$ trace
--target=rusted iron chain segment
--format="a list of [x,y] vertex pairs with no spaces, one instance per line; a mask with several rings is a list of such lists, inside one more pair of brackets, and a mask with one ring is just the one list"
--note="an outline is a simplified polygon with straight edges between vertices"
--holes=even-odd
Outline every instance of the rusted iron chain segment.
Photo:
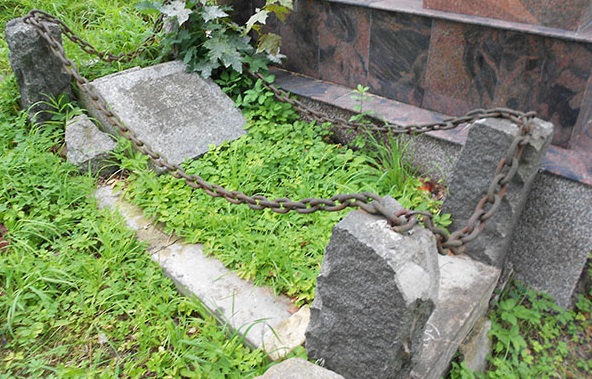
[[[219,185],[208,182],[198,175],[189,174],[179,165],[169,163],[167,159],[154,150],[116,117],[108,108],[105,100],[94,90],[89,81],[80,74],[76,66],[66,55],[62,45],[49,34],[47,23],[57,24],[66,36],[88,53],[107,61],[115,61],[128,60],[139,55],[143,49],[154,42],[157,34],[162,28],[162,19],[157,20],[153,35],[144,41],[138,50],[124,54],[117,55],[101,52],[79,37],[61,21],[54,16],[41,11],[33,10],[25,17],[24,21],[36,27],[40,34],[47,42],[51,50],[62,62],[65,70],[73,76],[80,90],[88,94],[95,108],[103,114],[110,124],[118,130],[122,136],[131,141],[138,150],[149,157],[156,166],[166,171],[176,178],[184,180],[190,187],[202,190],[211,197],[221,197],[233,204],[245,204],[252,209],[257,210],[269,209],[277,213],[295,212],[305,214],[321,211],[333,212],[349,208],[359,208],[371,214],[381,215],[386,218],[394,231],[404,234],[420,222],[435,235],[439,252],[443,254],[459,254],[463,252],[466,244],[474,239],[484,228],[487,221],[497,212],[505,195],[507,186],[517,171],[521,156],[533,126],[534,112],[525,113],[503,108],[474,110],[461,117],[450,118],[436,123],[405,126],[386,124],[382,126],[370,126],[371,131],[413,134],[452,129],[462,124],[469,123],[485,118],[505,118],[519,126],[519,133],[500,162],[487,192],[479,202],[472,216],[464,227],[450,234],[447,230],[434,225],[432,213],[403,209],[393,215],[385,209],[382,197],[373,193],[339,194],[327,199],[319,198],[308,198],[295,201],[288,198],[269,199],[264,196],[249,196],[239,191],[226,189]],[[255,78],[260,79],[279,101],[290,103],[302,115],[323,123],[330,123],[339,128],[351,129],[368,128],[366,124],[350,123],[342,119],[331,118],[306,106],[286,92],[269,83],[261,74],[252,74]]]

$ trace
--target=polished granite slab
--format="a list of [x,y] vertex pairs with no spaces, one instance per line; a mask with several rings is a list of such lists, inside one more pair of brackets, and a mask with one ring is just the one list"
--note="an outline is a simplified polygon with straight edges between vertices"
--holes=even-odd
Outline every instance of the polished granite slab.
[[[279,69],[273,69],[277,84],[286,90],[300,96],[348,110],[352,111],[357,103],[352,96],[352,89],[346,87]],[[542,164],[542,169],[550,173],[578,182],[592,186],[592,161],[590,151],[570,150],[551,145],[548,150]],[[372,112],[373,117],[386,120],[391,123],[404,126],[417,124],[438,122],[450,116],[378,96],[371,95],[365,103],[365,109]],[[429,132],[428,135],[454,144],[463,145],[466,140],[468,132],[467,125],[463,125],[458,128],[450,130]]]
[[535,0],[423,0],[423,8],[476,16],[488,17],[510,21],[577,31],[587,24],[589,11],[592,7],[592,3],[588,0],[549,0],[543,1]]

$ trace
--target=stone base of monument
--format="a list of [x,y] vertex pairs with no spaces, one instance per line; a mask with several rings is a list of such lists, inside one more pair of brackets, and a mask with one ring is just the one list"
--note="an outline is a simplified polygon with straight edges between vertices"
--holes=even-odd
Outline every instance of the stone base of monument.
[[442,377],[448,369],[452,358],[481,317],[487,312],[490,299],[502,271],[498,268],[481,263],[465,256],[439,256],[440,278],[440,286],[435,309],[428,321],[424,333],[424,346],[417,363],[411,373],[410,378],[425,379],[433,378],[437,379]]
[[[162,155],[172,164],[180,164],[185,160],[199,157],[208,151],[210,145],[216,145],[239,138],[246,133],[243,128],[245,121],[241,113],[232,102],[212,80],[205,80],[195,73],[186,73],[183,62],[173,61],[141,69],[134,68],[94,80],[90,85],[106,102],[108,107],[119,120],[154,150]],[[96,110],[89,95],[81,91],[81,101],[92,117],[98,120],[106,132],[118,136],[118,132],[103,114]]]

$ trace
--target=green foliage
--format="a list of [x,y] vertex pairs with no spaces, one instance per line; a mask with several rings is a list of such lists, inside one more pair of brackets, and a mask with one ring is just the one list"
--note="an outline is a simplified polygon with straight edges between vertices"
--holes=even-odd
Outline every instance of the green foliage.
[[[81,111],[63,98],[48,99],[46,103],[52,106],[52,120],[44,125],[28,125],[26,112],[21,111],[14,76],[9,73],[4,40],[0,40],[0,71],[6,78],[0,81],[0,226],[8,230],[0,249],[0,378],[78,378],[82,377],[248,378],[261,374],[268,365],[263,352],[246,348],[241,338],[226,326],[221,327],[196,299],[181,297],[170,280],[166,278],[119,216],[106,210],[99,211],[91,195],[96,184],[92,177],[81,176],[54,151],[63,144],[63,128],[65,121]],[[86,38],[108,50],[136,46],[146,35],[150,22],[134,12],[127,1],[91,0],[85,2],[28,0],[7,0],[0,2],[0,28],[9,19],[22,16],[33,8],[44,9],[61,17]],[[90,61],[87,56],[74,52],[75,59],[84,69],[99,75],[117,70],[123,66],[110,67]]]
[[592,351],[591,326],[589,322],[592,306],[592,293],[587,296],[580,295],[579,300],[573,310],[566,310],[557,306],[549,296],[532,291],[518,282],[514,282],[504,294],[496,309],[491,312],[492,328],[490,333],[493,343],[493,353],[489,360],[490,368],[486,373],[473,373],[462,364],[454,363],[450,378],[542,378],[563,378],[567,377],[582,378],[592,376]]
[[[177,23],[177,28],[163,39],[164,50],[163,55],[173,54],[179,57],[187,66],[188,71],[198,72],[206,78],[219,69],[229,68],[241,74],[244,66],[255,72],[265,68],[269,62],[280,63],[283,57],[280,53],[281,37],[272,33],[263,33],[262,28],[271,14],[275,14],[281,21],[292,8],[292,0],[267,0],[264,6],[260,9],[243,25],[236,24],[230,16],[232,9],[228,6],[218,5],[216,1],[206,0],[189,0],[185,2],[176,0],[169,4],[163,5],[146,1],[139,3],[136,7],[142,11],[150,13],[156,11],[161,12],[172,18]],[[252,39],[249,33],[253,31],[258,35],[256,48],[252,46]]]
[[[100,50],[117,53],[134,50],[147,37],[152,33],[152,26],[156,16],[141,14],[134,7],[132,1],[116,0],[87,0],[83,1],[61,0],[1,0],[0,5],[0,34],[4,36],[4,29],[7,22],[12,19],[25,16],[31,9],[41,9],[58,17],[71,27],[80,37],[94,45]],[[63,38],[64,47],[67,54],[77,65],[85,77],[92,79],[132,67],[152,64],[159,51],[157,45],[145,54],[129,63],[106,63],[90,56],[72,44],[67,38]],[[11,72],[8,60],[8,50],[5,39],[0,37],[0,74],[7,75]]]
[[[260,80],[250,89],[237,94],[235,98],[247,117],[249,134],[235,141],[213,148],[198,160],[185,163],[187,172],[198,174],[206,180],[223,186],[230,190],[240,190],[250,195],[264,195],[270,198],[290,197],[295,200],[312,197],[329,197],[339,193],[367,191],[394,195],[404,203],[415,203],[429,202],[429,195],[417,189],[417,180],[404,180],[409,168],[401,162],[388,167],[383,162],[346,147],[327,143],[328,126],[301,121],[289,104],[276,101],[272,93],[264,89]],[[328,242],[332,227],[347,213],[279,214],[268,211],[256,212],[244,205],[232,205],[221,199],[213,199],[200,191],[193,191],[183,182],[166,175],[158,176],[141,168],[142,162],[121,156],[127,167],[136,167],[125,187],[127,197],[144,209],[145,213],[165,223],[168,231],[177,233],[192,242],[204,242],[206,253],[214,255],[243,278],[251,280],[258,285],[267,285],[292,297],[299,304],[312,301],[324,250]],[[224,74],[225,82],[238,85],[240,80],[232,74]],[[400,171],[390,177],[385,171]]]
[[63,141],[63,118],[58,116],[57,110],[66,115],[75,109],[58,100],[48,101],[57,107],[55,121],[42,125],[26,126],[25,117],[10,118],[2,108],[0,119],[0,222],[8,231],[6,248],[0,255],[0,364],[4,377],[152,377],[231,378],[251,377],[263,372],[267,364],[263,352],[246,349],[239,335],[231,333],[227,327],[219,327],[216,320],[208,314],[197,300],[180,297],[172,282],[164,276],[157,264],[153,262],[121,218],[107,210],[98,211],[92,195],[95,184],[91,177],[77,175],[76,170],[51,151],[53,147]]

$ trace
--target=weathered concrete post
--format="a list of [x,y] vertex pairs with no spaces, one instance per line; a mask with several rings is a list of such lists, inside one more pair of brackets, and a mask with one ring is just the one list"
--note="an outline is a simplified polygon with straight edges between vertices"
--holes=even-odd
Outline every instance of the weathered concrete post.
[[[438,292],[439,274],[437,253],[434,236],[429,231],[417,226],[406,236],[390,230],[385,219],[359,211],[350,212],[335,228],[327,249],[317,285],[315,299],[311,307],[311,317],[306,336],[306,348],[311,358],[322,360],[326,367],[348,378],[404,378],[409,373],[422,346],[425,324],[432,313]],[[388,204],[393,210],[400,209],[400,205],[387,197]]]
[[[21,17],[8,22],[5,29],[5,37],[10,51],[9,56],[10,63],[15,74],[20,91],[21,99],[21,104],[24,110],[31,107],[29,115],[30,119],[38,113],[36,120],[42,122],[50,119],[51,115],[43,111],[51,107],[38,102],[46,101],[51,97],[57,97],[63,93],[72,99],[71,77],[64,69],[62,63],[51,51],[47,43],[39,34],[34,26],[25,23]],[[52,36],[61,42],[61,31],[56,24],[47,23]]]
[[[500,159],[504,156],[518,132],[518,127],[508,120],[500,119],[483,119],[477,121],[472,125],[466,142],[454,171],[449,179],[449,192],[443,206],[443,212],[451,213],[454,221],[450,227],[451,230],[457,230],[463,227],[472,215],[478,202],[487,192]],[[467,254],[475,259],[502,268],[510,244],[513,232],[523,210],[533,182],[553,135],[553,124],[536,118],[534,129],[530,140],[523,152],[518,171],[508,185],[506,194],[498,211],[487,223],[482,233],[467,246]]]

